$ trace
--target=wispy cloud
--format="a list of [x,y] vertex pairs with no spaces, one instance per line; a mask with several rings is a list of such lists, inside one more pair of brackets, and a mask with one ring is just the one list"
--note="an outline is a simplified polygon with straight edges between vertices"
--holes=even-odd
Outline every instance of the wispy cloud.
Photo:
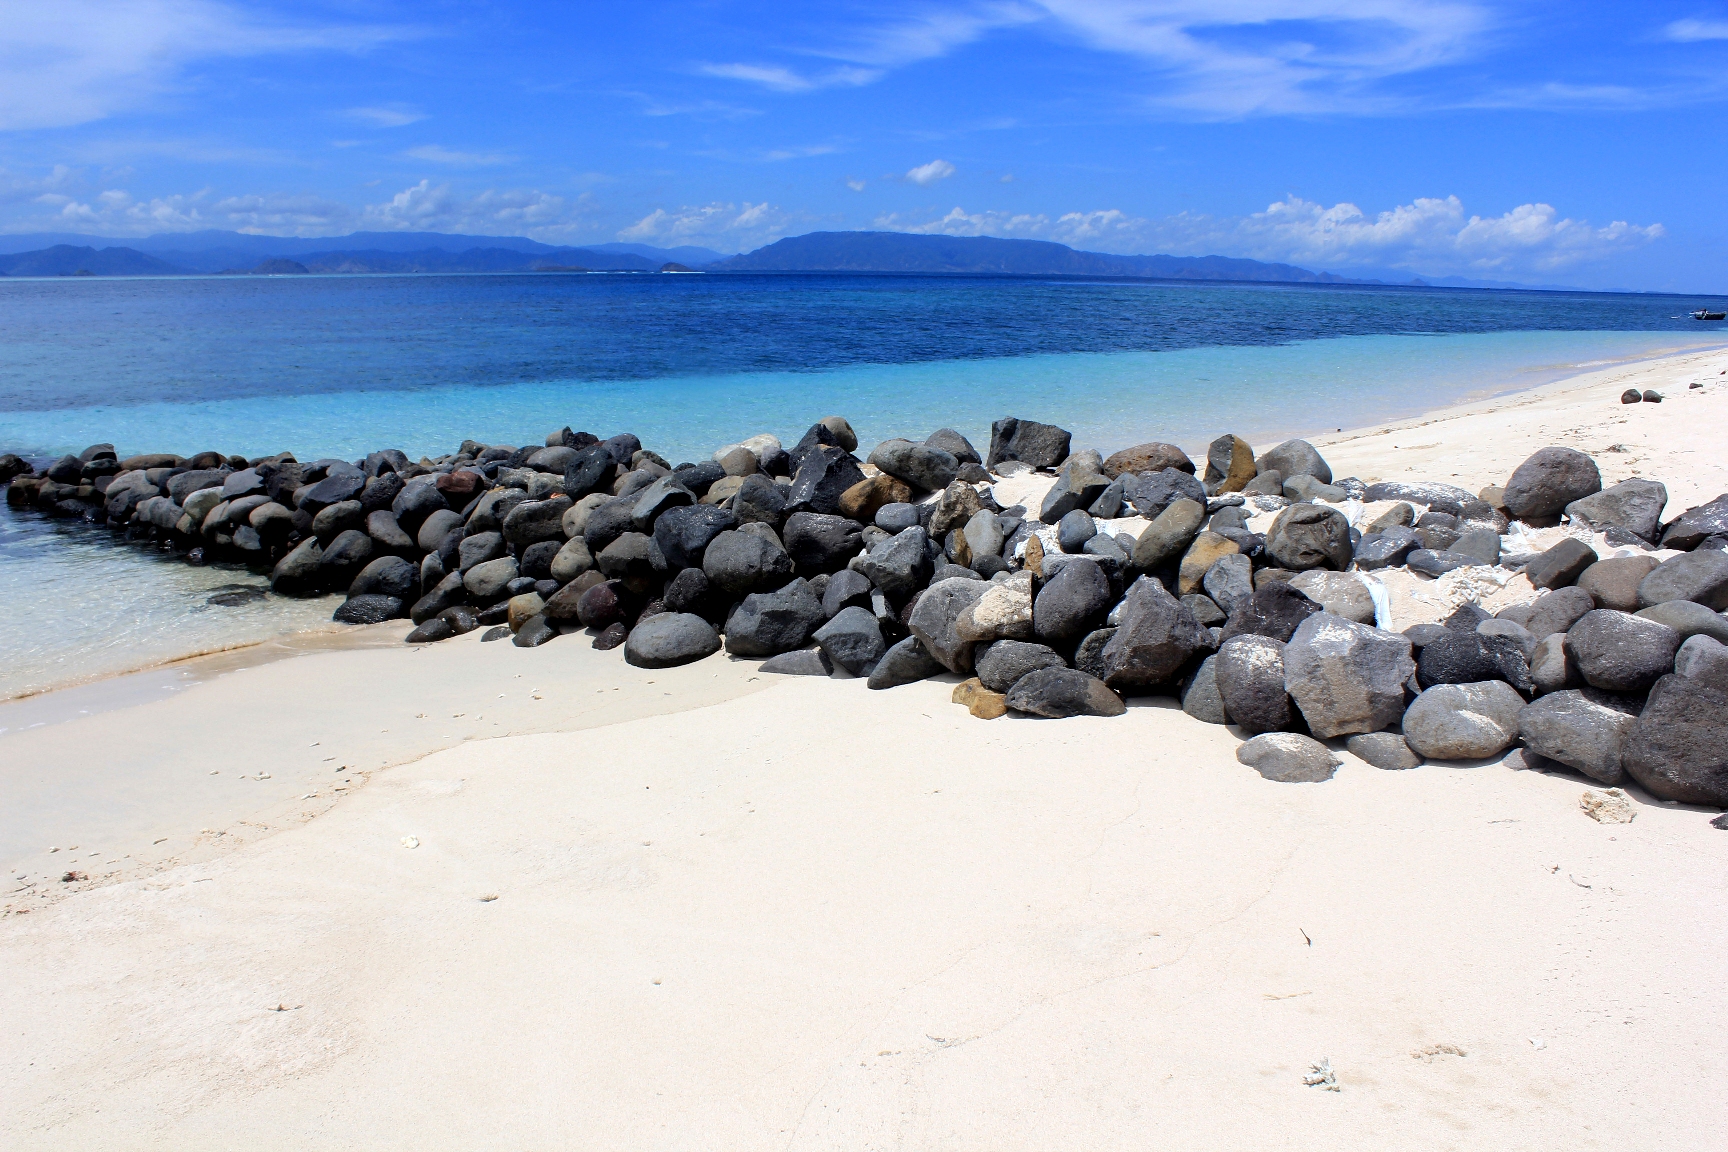
[[905,179],[920,186],[927,186],[954,175],[956,168],[950,163],[939,158],[908,170],[905,174]]
[[619,240],[664,244],[701,243],[734,250],[762,245],[783,237],[811,220],[808,216],[787,212],[765,201],[755,204],[746,201],[741,204],[716,202],[701,206],[688,206],[671,211],[657,209],[618,233]]
[[463,167],[494,166],[511,162],[516,158],[503,154],[469,152],[449,149],[439,145],[424,145],[406,150],[403,155],[428,162]]
[[699,71],[709,76],[746,82],[774,91],[789,93],[798,93],[833,87],[855,87],[871,83],[883,74],[881,70],[848,66],[834,69],[818,75],[806,75],[785,67],[730,63],[700,65]]
[[1667,39],[1678,42],[1692,42],[1718,40],[1728,40],[1728,20],[1717,20],[1681,19],[1668,24],[1663,31]]
[[216,0],[0,0],[0,131],[72,126],[136,110],[181,85],[186,68],[200,60],[307,52],[360,53],[388,42],[420,35],[414,28],[369,24],[309,23],[274,20]]
[[940,218],[920,220],[893,213],[876,219],[877,228],[928,234],[1041,238],[1103,251],[1187,255],[1217,254],[1291,263],[1328,270],[1384,268],[1431,275],[1511,276],[1554,273],[1641,247],[1666,235],[1662,224],[1642,226],[1619,221],[1600,226],[1563,216],[1546,203],[1526,203],[1498,216],[1467,215],[1460,199],[1453,197],[1420,199],[1371,216],[1350,202],[1326,206],[1293,197],[1246,216],[1222,217],[1186,213],[1160,219],[1139,218],[1113,209],[1057,215],[953,210]]
[[345,113],[350,117],[367,122],[382,128],[396,128],[423,121],[427,118],[426,114],[415,109],[399,105],[360,107],[348,109]]

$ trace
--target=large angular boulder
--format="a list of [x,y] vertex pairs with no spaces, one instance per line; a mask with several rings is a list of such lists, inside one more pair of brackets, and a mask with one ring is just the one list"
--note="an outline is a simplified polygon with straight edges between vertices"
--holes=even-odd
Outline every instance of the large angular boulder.
[[1443,684],[1428,688],[1405,711],[1401,727],[1410,749],[1429,760],[1475,760],[1493,758],[1512,746],[1518,735],[1518,719],[1525,701],[1507,682],[1497,680],[1472,684]]
[[1249,600],[1230,615],[1219,637],[1220,643],[1240,635],[1257,633],[1287,643],[1305,619],[1324,611],[1322,607],[1285,581],[1272,581],[1255,590]]
[[1616,528],[1653,543],[1658,536],[1661,515],[1668,499],[1666,486],[1656,481],[1634,478],[1604,489],[1594,494],[1572,502],[1565,507],[1565,512],[1572,522],[1600,532]]
[[1232,721],[1250,734],[1282,730],[1291,723],[1290,699],[1285,687],[1284,644],[1264,636],[1244,635],[1224,643],[1215,655],[1214,676],[1225,710]]
[[1236,754],[1239,762],[1252,768],[1267,780],[1277,782],[1322,782],[1331,778],[1341,761],[1324,745],[1309,737],[1294,733],[1268,732],[1254,737],[1239,747]]
[[1164,509],[1140,534],[1131,553],[1131,563],[1142,572],[1157,571],[1182,556],[1198,534],[1205,519],[1205,502],[1184,498],[1177,500]]
[[700,616],[685,613],[663,612],[642,620],[631,630],[624,646],[626,662],[636,667],[661,668],[682,665],[702,659],[720,650],[721,640],[714,627]]
[[1661,547],[1687,551],[1694,549],[1710,537],[1728,535],[1728,494],[1722,494],[1707,504],[1689,509],[1669,525],[1662,533]]
[[1047,524],[1054,524],[1070,513],[1088,508],[1109,486],[1112,479],[1102,471],[1102,459],[1095,450],[1086,450],[1072,454],[1063,466],[1055,482],[1047,492],[1040,509],[1039,520]]
[[1299,573],[1288,582],[1290,586],[1322,606],[1325,612],[1362,624],[1371,625],[1375,623],[1376,615],[1373,600],[1365,584],[1353,574],[1315,569]]
[[1660,564],[1641,580],[1638,587],[1639,607],[1648,607],[1669,601],[1684,600],[1702,604],[1714,611],[1728,610],[1728,551],[1699,550],[1670,558]]
[[874,613],[867,608],[854,606],[842,610],[813,633],[813,638],[831,662],[856,675],[867,675],[887,649]]
[[1637,589],[1643,578],[1659,564],[1658,558],[1646,555],[1609,557],[1591,565],[1577,578],[1577,587],[1590,594],[1596,606],[1635,613],[1639,608]]
[[958,618],[956,630],[964,638],[978,641],[1005,640],[1029,640],[1034,633],[1034,604],[1031,573],[1022,570],[999,582],[992,581],[987,591]]
[[[830,514],[839,513],[841,498],[846,491],[866,479],[856,458],[839,446],[825,446],[814,447],[804,455],[786,495],[786,508],[790,511],[805,510]],[[751,481],[746,479],[745,486],[749,487]]]
[[514,548],[519,551],[543,540],[553,540],[561,542],[565,539],[561,518],[574,502],[567,496],[559,495],[543,500],[529,500],[516,505],[505,515],[502,525],[504,539]]
[[1252,561],[1248,556],[1240,553],[1221,557],[1208,568],[1202,580],[1204,592],[1224,614],[1226,618],[1245,608],[1252,598],[1254,592],[1252,580]]
[[960,464],[956,457],[940,448],[903,439],[892,439],[879,443],[867,460],[885,474],[903,481],[914,489],[924,491],[942,491],[955,480]]
[[1423,688],[1439,684],[1463,684],[1496,679],[1506,681],[1524,693],[1534,692],[1535,686],[1528,664],[1529,659],[1520,640],[1506,636],[1485,634],[1476,630],[1448,629],[1445,633],[1424,645],[1417,661],[1417,680]]
[[786,550],[799,570],[808,573],[833,572],[845,567],[848,561],[859,552],[864,525],[842,516],[802,511],[793,513],[786,519],[783,536]]
[[1326,566],[1341,572],[1349,566],[1353,553],[1348,521],[1337,509],[1309,503],[1292,504],[1280,513],[1266,534],[1265,551],[1282,568],[1297,572]]
[[1239,437],[1227,434],[1213,441],[1208,449],[1204,480],[1211,490],[1220,494],[1238,492],[1255,478],[1257,472],[1251,446]]
[[1639,716],[1626,735],[1622,749],[1623,768],[1649,792],[1662,799],[1721,808],[1728,807],[1728,694],[1699,680],[1671,673],[1657,682]]
[[1617,786],[1623,782],[1622,751],[1624,740],[1637,718],[1637,700],[1587,688],[1550,693],[1528,704],[1519,713],[1519,734],[1527,748],[1538,754],[1561,763],[1602,784]]
[[944,667],[953,672],[971,673],[975,642],[959,635],[957,624],[961,615],[981,598],[991,585],[985,581],[955,577],[935,581],[917,599],[907,623],[908,629],[922,644],[924,649]]
[[1009,709],[1027,715],[1049,718],[1065,718],[1077,716],[1117,716],[1127,711],[1123,701],[1101,681],[1077,669],[1051,667],[1033,671],[1020,678],[1007,693],[1006,705]]
[[1323,612],[1306,618],[1297,628],[1282,653],[1285,686],[1315,736],[1325,738],[1377,731],[1395,726],[1405,710],[1405,687],[1416,667],[1409,638]]
[[1197,502],[1204,509],[1207,499],[1204,487],[1191,473],[1174,468],[1167,468],[1155,473],[1136,474],[1123,488],[1124,499],[1143,517],[1155,520],[1171,505],[1183,499]]
[[995,692],[1006,693],[1023,676],[1043,668],[1065,667],[1066,663],[1060,655],[1046,645],[1012,640],[1000,640],[978,651],[975,662],[975,672],[985,688]]
[[738,526],[733,512],[721,507],[706,504],[667,508],[654,522],[653,537],[669,571],[700,566],[708,545],[720,534]]
[[1010,417],[993,422],[990,449],[984,465],[993,470],[1003,461],[1016,460],[1037,468],[1053,468],[1069,456],[1071,439],[1070,433],[1058,427],[1033,421]]
[[728,653],[739,656],[771,656],[803,646],[826,620],[820,600],[805,580],[795,579],[776,592],[748,594],[726,620],[725,648]]
[[727,597],[739,597],[785,584],[794,572],[793,560],[773,541],[755,532],[727,530],[714,537],[704,551],[702,568],[711,585]]
[[1525,568],[1525,575],[1533,586],[1544,589],[1556,589],[1573,585],[1582,574],[1598,562],[1598,554],[1587,545],[1577,539],[1567,538],[1530,560]]
[[932,656],[916,636],[908,636],[891,646],[869,674],[867,686],[873,690],[881,690],[930,678],[946,670],[943,665]]
[[1547,447],[1537,451],[1514,471],[1504,488],[1503,500],[1507,511],[1519,519],[1528,520],[1556,516],[1572,504],[1602,490],[1600,473],[1594,461],[1582,452],[1564,447]]
[[960,464],[983,464],[983,458],[965,436],[951,428],[942,428],[931,434],[924,442],[929,446],[953,455]]
[[856,561],[856,567],[891,600],[902,601],[909,597],[929,580],[932,568],[928,544],[929,538],[923,527],[913,526],[880,543]]
[[1109,579],[1099,564],[1083,560],[1075,560],[1063,565],[1060,571],[1039,590],[1033,604],[1033,630],[1040,640],[1053,645],[1067,645],[1102,624],[1112,599]]
[[637,495],[633,515],[634,529],[645,534],[651,534],[660,515],[672,508],[696,504],[697,495],[684,485],[680,476],[676,473],[655,479]]
[[1160,442],[1148,442],[1117,451],[1102,461],[1101,471],[1108,477],[1114,479],[1128,474],[1157,473],[1169,467],[1192,474],[1196,471],[1195,464],[1182,449],[1172,444]]
[[1104,680],[1112,687],[1125,692],[1141,691],[1172,683],[1194,655],[1209,645],[1210,636],[1195,618],[1191,610],[1174,597],[1156,579],[1141,577],[1130,587],[1122,603],[1116,631],[1100,653]]
[[1673,669],[1675,656],[1683,638],[1675,630],[1655,621],[1607,609],[1597,609],[1585,614],[1565,635],[1565,650],[1583,678],[1591,687],[1614,692],[1642,692]]
[[1333,478],[1331,469],[1319,452],[1307,441],[1293,438],[1268,451],[1256,460],[1257,475],[1276,471],[1285,482],[1298,475],[1311,476],[1322,484],[1330,484]]

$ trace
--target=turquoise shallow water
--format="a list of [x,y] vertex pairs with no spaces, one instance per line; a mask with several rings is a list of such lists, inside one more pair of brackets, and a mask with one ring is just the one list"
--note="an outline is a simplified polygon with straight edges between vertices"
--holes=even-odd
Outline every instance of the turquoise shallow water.
[[[1225,430],[1256,441],[1381,422],[1485,394],[1522,389],[1604,365],[1721,341],[1679,319],[1688,301],[1657,297],[1618,297],[894,278],[424,278],[0,283],[0,450],[48,456],[111,440],[120,450],[354,456],[396,446],[416,457],[453,451],[462,438],[522,445],[566,424],[604,436],[627,429],[677,463],[761,430],[791,441],[822,415],[847,415],[865,444],[951,425],[985,447],[991,420],[1010,414],[1059,423],[1075,432],[1075,444],[1108,450],[1155,438],[1197,449]],[[274,600],[226,609],[207,605],[209,593],[231,583],[262,587],[264,578],[241,570],[195,569],[152,548],[114,545],[103,529],[0,512],[0,599],[9,609],[0,698],[318,624],[335,605]]]

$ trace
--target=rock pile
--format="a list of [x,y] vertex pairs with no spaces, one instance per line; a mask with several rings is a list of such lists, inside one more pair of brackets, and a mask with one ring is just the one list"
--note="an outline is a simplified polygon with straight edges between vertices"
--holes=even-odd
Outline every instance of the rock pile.
[[[0,456],[9,505],[105,525],[118,538],[182,550],[191,561],[245,560],[287,596],[346,593],[335,619],[358,624],[409,617],[409,643],[435,642],[479,628],[528,648],[580,632],[641,668],[680,665],[724,651],[778,673],[857,676],[879,690],[949,672],[964,678],[953,698],[979,716],[1119,716],[1129,695],[1174,695],[1191,717],[1244,732],[1241,760],[1275,781],[1323,781],[1337,766],[1328,739],[1385,769],[1496,757],[1521,742],[1528,758],[1613,787],[1630,778],[1660,798],[1728,807],[1728,494],[1664,523],[1665,487],[1636,478],[1604,489],[1595,461],[1571,448],[1544,448],[1478,495],[1446,484],[1339,479],[1313,445],[1293,439],[1257,457],[1239,437],[1220,437],[1199,463],[1171,444],[1144,444],[1102,458],[1056,426],[1011,417],[997,422],[984,455],[955,430],[879,443],[864,462],[849,423],[830,416],[788,448],[770,434],[719,447],[708,459],[674,465],[627,433],[606,438],[565,428],[528,447],[463,442],[454,454],[416,462],[390,448],[353,460],[155,454],[123,458],[107,443],[38,467]],[[1469,603],[1443,622],[1392,632],[1379,624],[1368,574],[1399,567],[1435,578],[1462,568],[1521,565],[1542,596],[1493,616]],[[1601,535],[1628,554],[1604,558],[1575,536],[1538,555],[1502,553],[1528,529],[1568,522]],[[997,503],[996,483],[1038,469],[1055,476],[1037,509]],[[1361,529],[1340,508],[1351,500],[1392,504]],[[1249,530],[1249,515],[1277,511],[1264,533]],[[1138,535],[1116,530],[1125,517],[1144,522]]]

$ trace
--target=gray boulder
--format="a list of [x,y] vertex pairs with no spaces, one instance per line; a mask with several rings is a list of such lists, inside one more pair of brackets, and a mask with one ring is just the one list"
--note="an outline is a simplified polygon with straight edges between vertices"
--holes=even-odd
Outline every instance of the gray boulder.
[[1091,515],[1083,509],[1075,508],[1063,515],[1057,525],[1058,542],[1064,553],[1080,553],[1087,542],[1099,533]]
[[912,526],[885,540],[856,561],[856,567],[890,598],[898,602],[909,597],[929,579],[932,567],[927,534],[922,527]]
[[1728,645],[1708,635],[1694,635],[1685,641],[1676,654],[1675,672],[1719,691],[1728,692]]
[[1328,566],[1340,572],[1349,566],[1353,553],[1348,521],[1336,509],[1313,504],[1294,504],[1281,511],[1266,535],[1265,551],[1281,567],[1294,572]]
[[793,573],[793,562],[786,552],[773,541],[758,533],[730,530],[719,533],[706,547],[701,568],[712,586],[728,597],[739,597],[785,584]]
[[668,507],[654,521],[653,536],[669,571],[700,566],[707,547],[719,534],[737,527],[737,520],[731,511],[716,505],[693,505]]
[[1087,509],[1110,485],[1113,480],[1102,471],[1102,458],[1095,450],[1086,450],[1073,454],[1064,465],[1055,482],[1048,491],[1041,507],[1039,518],[1043,523],[1056,523],[1072,511]]
[[993,587],[988,582],[975,579],[951,578],[934,582],[918,598],[908,621],[908,629],[922,644],[925,650],[949,671],[963,673],[971,672],[975,642],[961,638],[956,627],[960,615]]
[[1125,484],[1123,496],[1142,517],[1155,520],[1170,506],[1180,500],[1193,500],[1204,510],[1207,500],[1204,486],[1192,473],[1173,468],[1167,468],[1155,473],[1137,474]]
[[1589,593],[1595,602],[1595,606],[1635,613],[1639,608],[1637,589],[1643,578],[1659,564],[1658,559],[1652,556],[1640,555],[1607,558],[1589,566],[1578,578],[1577,587]]
[[823,591],[822,600],[825,614],[832,619],[845,609],[852,607],[870,608],[872,584],[863,573],[851,568],[847,568],[833,574]]
[[866,675],[885,652],[886,647],[876,618],[868,608],[855,606],[845,608],[815,631],[813,637],[830,661],[857,675]]
[[1473,630],[1449,629],[1447,633],[1424,645],[1417,661],[1417,681],[1423,687],[1444,684],[1464,684],[1495,679],[1505,680],[1523,692],[1533,692],[1535,688],[1521,642],[1510,637],[1487,635]]
[[1205,518],[1204,501],[1182,498],[1169,505],[1144,529],[1136,540],[1131,556],[1132,565],[1142,572],[1152,572],[1180,559],[1198,535]]
[[[645,534],[652,533],[659,517],[670,508],[694,505],[697,497],[683,482],[677,473],[654,480],[637,497],[633,512],[634,530]],[[628,661],[628,644],[625,655]]]
[[1373,625],[1376,619],[1374,603],[1365,585],[1352,574],[1319,570],[1310,570],[1298,574],[1288,582],[1290,586],[1320,605],[1325,612],[1362,624]]
[[778,527],[785,518],[788,501],[789,487],[777,484],[766,476],[758,474],[745,477],[731,504],[731,509],[740,524],[756,522]]
[[986,556],[1000,556],[1005,542],[1005,535],[1000,517],[991,509],[982,509],[968,520],[963,531],[970,552],[975,563],[980,558]]
[[799,570],[810,573],[833,572],[845,567],[847,563],[860,549],[864,525],[842,516],[802,511],[792,513],[785,521],[784,536],[786,550]]
[[1132,584],[1123,600],[1116,630],[1101,653],[1105,681],[1112,687],[1124,692],[1142,691],[1172,682],[1196,652],[1210,645],[1210,636],[1187,609],[1155,579],[1143,576]]
[[1721,808],[1728,807],[1728,693],[1684,675],[1667,675],[1657,682],[1638,718],[1627,733],[1621,759],[1626,772],[1652,794],[1662,799]]
[[796,578],[776,592],[747,594],[726,620],[725,648],[728,653],[739,656],[771,656],[803,646],[826,620],[820,601],[806,581]]
[[1421,766],[1424,760],[1411,749],[1403,736],[1399,733],[1383,731],[1374,731],[1351,736],[1346,742],[1346,750],[1374,767],[1384,770],[1408,770]]
[[559,548],[550,565],[550,577],[561,584],[567,584],[595,567],[594,559],[583,538],[577,537],[567,541]]
[[1272,581],[1255,590],[1249,601],[1230,616],[1221,633],[1220,642],[1245,634],[1265,635],[1282,642],[1289,641],[1303,621],[1323,611],[1321,606],[1284,581]]
[[484,603],[498,599],[506,594],[506,586],[518,576],[518,564],[514,558],[504,557],[480,564],[460,575],[463,586],[473,600]]
[[461,517],[456,513],[446,508],[434,511],[421,521],[416,536],[416,544],[422,552],[437,552],[445,538],[462,527]]
[[1519,717],[1519,734],[1529,750],[1565,765],[1602,784],[1614,786],[1623,783],[1622,750],[1624,740],[1636,719],[1638,708],[1634,701],[1590,688],[1552,692],[1523,707]]
[[416,598],[419,585],[419,570],[413,563],[398,555],[377,556],[365,565],[349,586],[348,593],[349,598],[373,594],[391,597],[407,602]]
[[1020,713],[1047,718],[1065,718],[1077,716],[1118,716],[1127,711],[1123,701],[1100,680],[1076,669],[1051,667],[1030,672],[1019,680],[1006,695],[1007,708]]
[[1290,699],[1285,687],[1284,644],[1264,636],[1246,635],[1232,639],[1221,646],[1215,656],[1214,678],[1226,712],[1232,721],[1249,733],[1277,731],[1287,727],[1291,722]]
[[1409,570],[1433,577],[1437,577],[1461,568],[1475,566],[1481,562],[1471,554],[1445,550],[1417,549],[1406,555],[1405,562]]
[[[394,514],[387,510],[378,510],[369,514],[366,521],[366,530],[380,550],[406,555],[416,550],[416,542],[402,528]],[[255,510],[249,519],[252,527],[263,535],[267,535],[259,520],[278,518],[278,512],[263,509],[280,509],[283,514],[287,510],[278,504],[266,504]]]
[[1037,592],[1033,606],[1033,628],[1039,639],[1052,644],[1070,643],[1102,624],[1112,599],[1109,579],[1098,563],[1077,560],[1067,564]]
[[1252,768],[1267,780],[1277,782],[1321,782],[1331,779],[1341,761],[1324,745],[1309,737],[1293,733],[1273,732],[1256,736],[1239,747],[1236,755],[1239,762]]
[[1492,566],[1499,564],[1501,549],[1501,535],[1497,530],[1490,528],[1472,529],[1461,534],[1450,547],[1451,551],[1471,556],[1481,565]]
[[1354,560],[1357,567],[1366,570],[1372,570],[1403,565],[1411,553],[1419,548],[1419,543],[1414,532],[1407,528],[1393,527],[1383,532],[1364,536],[1358,543],[1354,551]]
[[1247,556],[1239,553],[1222,557],[1210,566],[1201,582],[1206,594],[1227,617],[1236,614],[1248,605],[1253,596],[1252,573],[1252,560]]
[[917,505],[897,502],[883,505],[877,512],[874,521],[875,526],[893,535],[920,524]]
[[1566,632],[1587,613],[1596,607],[1592,595],[1576,586],[1554,590],[1540,597],[1523,610],[1511,610],[1501,613],[1501,617],[1510,619],[1526,628],[1538,641],[1552,634]]
[[1472,684],[1441,684],[1424,690],[1403,714],[1402,729],[1406,742],[1415,753],[1431,760],[1478,760],[1494,757],[1511,747],[1517,737],[1519,716],[1525,700],[1506,682],[1496,680]]
[[574,502],[567,496],[559,495],[543,500],[530,500],[513,506],[503,519],[502,534],[508,543],[519,550],[543,540],[555,540],[561,542],[565,539],[561,518]]
[[926,439],[925,444],[953,456],[961,464],[983,464],[983,459],[967,438],[954,429],[942,428],[933,433]]
[[1582,685],[1583,681],[1574,662],[1566,655],[1564,643],[1565,633],[1557,632],[1538,641],[1528,661],[1533,685],[1536,692],[1547,693]]
[[1527,520],[1556,516],[1573,504],[1602,490],[1600,472],[1591,457],[1573,449],[1560,447],[1547,447],[1537,451],[1514,471],[1504,488],[1503,499],[1507,511],[1517,518]]
[[1633,478],[1568,504],[1564,510],[1572,522],[1599,532],[1615,527],[1647,541],[1654,541],[1658,535],[1661,515],[1669,498],[1665,485],[1656,481]]
[[867,684],[871,690],[881,690],[930,678],[946,670],[944,666],[932,656],[916,636],[908,636],[890,647],[870,673]]
[[458,546],[458,569],[465,572],[481,563],[497,559],[507,554],[508,550],[501,532],[483,532],[472,535],[465,535]]
[[1086,635],[1076,647],[1071,665],[1099,679],[1104,679],[1108,671],[1103,656],[1104,649],[1117,632],[1116,627],[1112,626],[1096,630]]
[[[832,674],[833,666],[827,655],[819,648],[803,648],[771,657],[759,666],[759,671],[768,673],[784,675],[827,676]],[[733,450],[745,456],[750,456],[747,450],[741,448]],[[754,464],[754,456],[749,457]]]
[[1276,471],[1285,482],[1297,475],[1309,476],[1328,486],[1333,478],[1331,469],[1319,452],[1307,440],[1293,439],[1280,444],[1256,459],[1257,475]]
[[1645,607],[1676,600],[1694,601],[1716,611],[1728,610],[1728,552],[1712,550],[1700,550],[1673,557],[1661,563],[1642,579],[1638,587],[1639,606]]
[[1005,693],[1024,675],[1042,668],[1067,666],[1065,662],[1052,648],[1042,644],[1011,640],[1002,640],[992,643],[977,654],[975,665],[976,674],[985,687],[994,692]]
[[990,450],[984,464],[993,471],[1002,461],[1018,460],[1034,468],[1053,468],[1069,456],[1071,436],[1067,431],[1052,425],[1011,417],[993,422]]
[[1180,700],[1183,711],[1190,716],[1205,723],[1220,725],[1230,723],[1216,679],[1216,654],[1206,658],[1181,688]]
[[379,623],[406,615],[406,606],[401,598],[382,594],[367,593],[347,598],[335,611],[332,618],[335,622],[358,625]]
[[1672,600],[1639,610],[1634,614],[1640,618],[1653,620],[1672,628],[1684,638],[1699,635],[1709,636],[1728,645],[1728,617],[1690,600]]
[[887,474],[903,481],[917,490],[940,491],[955,480],[961,462],[953,454],[927,443],[922,444],[903,439],[892,439],[880,443],[870,455],[868,462]]
[[1283,653],[1282,663],[1286,687],[1315,736],[1323,738],[1378,731],[1396,725],[1404,711],[1405,686],[1416,668],[1409,639],[1399,634],[1381,630],[1326,613],[1310,616],[1296,629]]
[[722,641],[712,625],[700,616],[684,613],[662,612],[642,620],[631,630],[624,646],[626,662],[636,667],[661,668],[682,665],[702,659],[720,650]]
[[1660,677],[1672,671],[1676,654],[1682,639],[1678,632],[1658,622],[1607,609],[1598,609],[1585,614],[1566,634],[1565,650],[1587,684],[1595,688],[1615,692],[1641,692],[1651,687]]
[[294,596],[308,596],[318,594],[321,590],[318,580],[318,568],[323,550],[317,539],[313,537],[304,541],[282,558],[274,567],[271,577],[271,589],[280,594]]
[[1582,542],[1569,537],[1530,560],[1524,570],[1531,584],[1538,588],[1555,589],[1572,585],[1587,570],[1598,562],[1598,553]]

